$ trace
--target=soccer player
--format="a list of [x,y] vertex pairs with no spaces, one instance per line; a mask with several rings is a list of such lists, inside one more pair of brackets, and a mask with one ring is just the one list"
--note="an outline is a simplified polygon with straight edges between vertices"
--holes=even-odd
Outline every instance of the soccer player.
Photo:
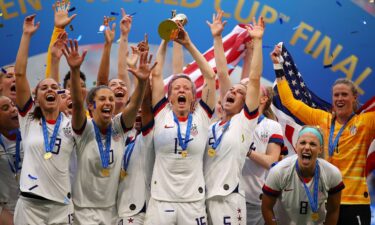
[[[257,23],[253,18],[253,25],[249,25],[247,29],[254,42],[254,56],[251,65],[249,76],[249,81],[247,86],[240,84],[233,85],[222,98],[223,116],[221,120],[211,125],[209,129],[209,139],[204,157],[204,172],[207,192],[206,195],[206,201],[209,224],[217,225],[220,224],[246,224],[246,202],[243,189],[240,183],[242,170],[246,156],[251,149],[249,151],[250,141],[257,123],[260,88],[260,80],[262,72],[262,39],[264,31],[264,22],[262,16]],[[221,33],[226,22],[222,22],[223,11],[219,10],[216,17],[214,15],[212,24],[208,23],[210,27],[214,40],[215,59],[217,63],[218,73],[226,69],[226,65],[222,42]],[[219,81],[229,82],[219,74]]]
[[[315,224],[336,225],[338,220],[341,192],[344,187],[340,171],[334,166],[326,161],[317,157],[323,153],[323,134],[318,128],[309,126],[304,126],[299,133],[296,148],[297,154],[283,160],[271,169],[263,186],[262,211],[266,225],[279,224]],[[280,202],[280,208],[279,215],[275,216],[273,211],[276,201]]]
[[341,201],[339,221],[338,224],[346,224],[350,225],[355,224],[370,225],[370,198],[366,182],[365,171],[367,152],[375,134],[375,111],[356,114],[358,94],[357,88],[353,82],[344,78],[337,79],[333,85],[332,90],[332,113],[312,108],[301,101],[295,99],[286,79],[279,58],[282,50],[277,45],[271,55],[277,79],[277,87],[282,103],[293,115],[306,124],[319,126],[323,130],[325,141],[324,156],[329,162],[338,167],[342,174],[346,187],[343,191]]
[[13,225],[13,217],[14,211],[19,194],[19,178],[23,155],[23,151],[21,147],[21,136],[19,130],[18,115],[18,111],[13,101],[8,97],[0,95],[0,178],[0,224],[9,225]]
[[27,60],[30,41],[32,36],[39,27],[39,23],[34,23],[35,19],[35,15],[25,17],[21,41],[17,55],[15,67],[16,83],[16,104],[19,109],[19,120],[24,152],[24,157],[21,174],[20,185],[21,195],[17,202],[14,218],[14,223],[18,225],[35,224],[70,224],[72,221],[73,205],[71,199],[71,188],[69,176],[69,162],[70,156],[74,148],[74,143],[70,120],[64,114],[59,112],[60,99],[57,93],[59,86],[55,80],[48,78],[39,82],[35,90],[35,100],[32,99],[29,85],[26,74]]
[[9,98],[14,102],[15,102],[16,96],[16,91],[14,67],[13,65],[9,65],[11,66],[6,66],[1,68],[0,75],[0,94],[5,96]]
[[75,134],[74,138],[77,144],[77,155],[78,165],[76,181],[73,190],[73,196],[75,208],[74,224],[111,224],[117,219],[116,200],[116,195],[120,176],[121,164],[127,133],[133,125],[135,120],[136,114],[143,98],[145,86],[151,71],[155,65],[149,66],[148,51],[141,54],[139,66],[136,70],[130,69],[138,80],[138,85],[128,105],[122,112],[113,118],[114,107],[114,93],[106,86],[98,86],[91,89],[88,95],[87,102],[88,107],[93,119],[87,119],[84,108],[84,104],[81,94],[79,80],[80,67],[86,54],[85,50],[81,56],[78,52],[78,44],[76,40],[70,40],[70,48],[66,47],[63,53],[66,58],[71,70],[71,94],[73,103],[72,126]]
[[193,225],[206,223],[205,192],[205,185],[203,173],[203,157],[205,145],[208,136],[207,131],[215,104],[215,75],[206,60],[193,44],[184,28],[180,24],[179,31],[179,37],[175,41],[184,46],[194,58],[203,75],[204,81],[201,100],[196,104],[196,93],[195,86],[190,77],[184,74],[175,75],[168,84],[168,98],[165,97],[162,71],[165,58],[167,43],[163,40],[158,50],[157,59],[158,64],[152,75],[152,104],[154,108],[155,123],[154,133],[155,162],[151,184],[151,196],[146,214],[145,225],[161,224],[166,225],[170,224]]

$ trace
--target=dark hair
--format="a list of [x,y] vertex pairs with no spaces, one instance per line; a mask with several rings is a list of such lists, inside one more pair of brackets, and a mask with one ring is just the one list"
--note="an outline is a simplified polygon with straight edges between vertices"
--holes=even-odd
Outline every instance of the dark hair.
[[[71,76],[70,71],[65,75],[63,82],[63,88],[65,89],[67,88],[67,84],[70,79]],[[80,77],[85,83],[86,81],[86,76],[81,70],[80,72]]]
[[94,99],[96,95],[97,92],[102,89],[107,89],[111,91],[112,91],[109,87],[104,85],[99,85],[101,86],[98,86],[91,88],[87,95],[86,102],[87,105],[92,104],[94,103]]
[[354,96],[356,97],[356,101],[354,105],[353,104],[353,109],[354,113],[358,108],[359,107],[358,96],[358,89],[355,83],[352,81],[346,78],[339,78],[334,82],[333,87],[339,84],[343,84],[349,86],[351,90],[353,95]]
[[187,74],[175,74],[177,75],[173,75],[172,79],[169,81],[168,86],[168,97],[170,96],[172,89],[172,85],[174,81],[180,78],[183,78],[188,80],[189,81],[190,81],[192,87],[193,97],[197,96],[196,95],[196,88],[194,83],[191,79]]
[[[36,119],[40,120],[43,116],[42,110],[41,109],[39,105],[38,106],[36,105],[33,112],[32,111],[32,115],[33,119]],[[39,81],[35,88],[35,101],[37,98],[38,90],[40,83],[44,80],[40,80],[42,81]]]

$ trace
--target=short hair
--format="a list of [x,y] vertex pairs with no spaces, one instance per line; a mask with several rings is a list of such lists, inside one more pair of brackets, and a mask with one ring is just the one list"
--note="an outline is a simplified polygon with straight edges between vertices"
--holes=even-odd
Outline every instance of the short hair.
[[188,80],[189,81],[190,81],[192,88],[193,96],[196,97],[196,89],[195,84],[187,74],[184,74],[183,73],[179,74],[173,75],[172,79],[169,81],[168,86],[168,98],[170,95],[172,90],[172,86],[173,82],[180,78],[183,78]]
[[[70,71],[65,75],[63,82],[63,88],[65,89],[67,88],[67,84],[70,79],[71,76]],[[80,77],[86,84],[86,76],[81,70],[80,73]]]

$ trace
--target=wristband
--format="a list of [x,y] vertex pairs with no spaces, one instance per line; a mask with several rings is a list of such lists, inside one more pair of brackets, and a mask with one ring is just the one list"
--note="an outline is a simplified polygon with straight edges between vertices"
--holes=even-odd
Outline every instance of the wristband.
[[285,76],[284,71],[283,69],[275,69],[274,72],[275,70],[275,74],[276,78],[281,78]]
[[282,64],[273,64],[274,71],[275,70],[283,69],[283,68]]

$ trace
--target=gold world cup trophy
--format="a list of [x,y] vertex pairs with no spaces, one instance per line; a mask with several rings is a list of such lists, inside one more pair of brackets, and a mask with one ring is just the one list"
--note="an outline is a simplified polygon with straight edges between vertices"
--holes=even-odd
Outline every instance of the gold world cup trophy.
[[170,40],[175,40],[177,37],[178,39],[179,31],[180,31],[179,28],[178,23],[182,24],[184,26],[187,24],[188,20],[186,15],[184,14],[176,14],[176,10],[173,10],[172,13],[172,18],[165,20],[159,24],[158,30],[159,36],[163,39],[168,42]]

